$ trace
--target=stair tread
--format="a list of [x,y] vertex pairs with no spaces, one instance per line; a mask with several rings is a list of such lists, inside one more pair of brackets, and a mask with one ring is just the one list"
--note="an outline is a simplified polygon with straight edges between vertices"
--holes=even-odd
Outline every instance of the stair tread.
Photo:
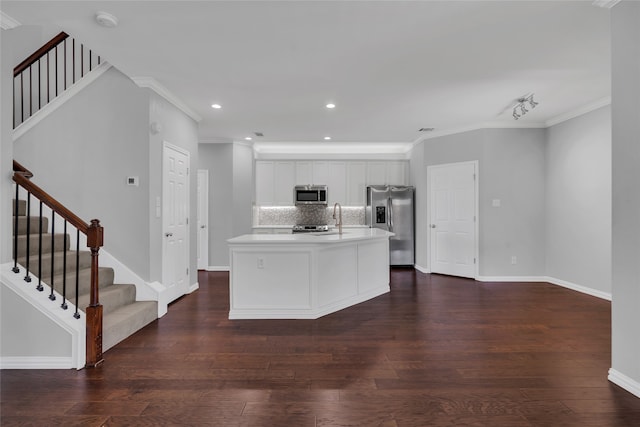
[[104,314],[103,321],[103,351],[107,350],[157,319],[157,301],[138,301],[122,307],[108,314]]

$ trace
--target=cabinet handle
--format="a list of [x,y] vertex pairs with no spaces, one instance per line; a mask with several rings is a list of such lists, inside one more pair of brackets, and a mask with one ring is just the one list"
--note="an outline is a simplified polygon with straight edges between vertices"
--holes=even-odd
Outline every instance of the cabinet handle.
[[173,233],[167,232],[169,233],[165,233],[165,237],[169,237],[173,236]]

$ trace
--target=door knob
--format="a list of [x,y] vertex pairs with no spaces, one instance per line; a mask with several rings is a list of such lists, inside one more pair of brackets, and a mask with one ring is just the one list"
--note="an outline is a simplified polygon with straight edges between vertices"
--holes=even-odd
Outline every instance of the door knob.
[[431,224],[431,228],[436,228],[436,225],[435,224]]
[[200,228],[202,229],[206,228],[206,225],[201,225]]

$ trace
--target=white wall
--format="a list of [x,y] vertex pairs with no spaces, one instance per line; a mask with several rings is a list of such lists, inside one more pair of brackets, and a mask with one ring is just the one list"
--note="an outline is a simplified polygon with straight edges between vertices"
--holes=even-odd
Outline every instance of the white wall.
[[410,184],[415,187],[415,191],[414,195],[415,201],[414,207],[415,211],[415,262],[416,268],[423,270],[427,270],[429,263],[428,256],[427,235],[428,231],[427,222],[427,179],[426,168],[424,165],[424,159],[425,143],[420,143],[413,148],[409,162]]
[[235,143],[233,146],[233,208],[234,215],[233,220],[233,236],[252,233],[252,206],[254,190],[254,176],[253,151],[252,147],[246,145],[241,143]]
[[[479,274],[486,277],[503,276],[541,276],[544,272],[544,149],[545,133],[543,129],[481,129],[473,131],[424,140],[424,166],[478,160],[479,198]],[[418,228],[423,235],[419,236],[422,248],[417,262],[420,266],[429,268],[428,244],[424,245],[426,234],[426,201],[424,211],[418,210],[417,220],[421,223]],[[492,207],[492,199],[500,199],[501,207]],[[517,256],[517,265],[511,265],[511,256]],[[414,156],[420,156],[420,151],[414,149]]]
[[[209,258],[208,265],[212,267],[227,267],[229,263],[229,254],[226,240],[233,237],[233,211],[231,207],[233,202],[233,144],[208,144],[199,145],[198,169],[209,169]],[[244,207],[250,211],[251,205]]]
[[551,127],[547,129],[546,163],[547,167],[546,184],[546,240],[545,251],[547,276],[611,295],[611,110],[608,106]]
[[[38,357],[43,359],[54,357],[71,357],[71,345],[72,339],[70,334],[30,304],[15,293],[7,286],[0,286],[0,304],[2,321],[0,331],[2,338],[0,348],[0,357],[4,358],[21,357]],[[21,319],[16,326],[16,319]]]
[[640,177],[640,28],[640,2],[622,1],[611,9],[612,49],[612,157],[613,169],[612,188],[613,223],[612,240],[612,367],[609,378],[640,397],[640,193],[639,189]]
[[[189,183],[190,187],[189,200],[189,248],[190,252],[189,265],[191,286],[197,282],[197,267],[196,263],[197,245],[197,182],[198,156],[198,123],[151,89],[137,89],[145,92],[148,96],[149,119],[144,123],[147,137],[149,154],[148,163],[149,172],[148,179],[150,183],[148,195],[148,204],[144,204],[148,214],[149,246],[148,254],[150,265],[150,280],[162,282],[162,252],[164,233],[162,226],[162,219],[155,216],[156,197],[162,197],[163,167],[163,149],[165,141],[188,151],[190,155],[190,164]],[[156,133],[149,132],[151,123],[156,123],[160,130]]]
[[[105,231],[105,249],[143,278],[149,280],[149,210],[148,205],[149,181],[148,96],[129,79],[114,68],[111,69],[60,107],[17,140],[14,145],[14,158],[34,173],[33,181],[87,222],[94,218],[100,219]],[[126,176],[140,176],[140,186],[126,186]]]

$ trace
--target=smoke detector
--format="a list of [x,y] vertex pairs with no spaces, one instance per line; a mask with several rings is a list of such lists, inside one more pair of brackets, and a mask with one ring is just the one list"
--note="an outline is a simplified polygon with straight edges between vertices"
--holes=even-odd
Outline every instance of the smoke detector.
[[104,27],[109,28],[113,28],[117,27],[118,23],[118,19],[113,15],[106,12],[97,12],[95,16],[95,19],[98,24]]

